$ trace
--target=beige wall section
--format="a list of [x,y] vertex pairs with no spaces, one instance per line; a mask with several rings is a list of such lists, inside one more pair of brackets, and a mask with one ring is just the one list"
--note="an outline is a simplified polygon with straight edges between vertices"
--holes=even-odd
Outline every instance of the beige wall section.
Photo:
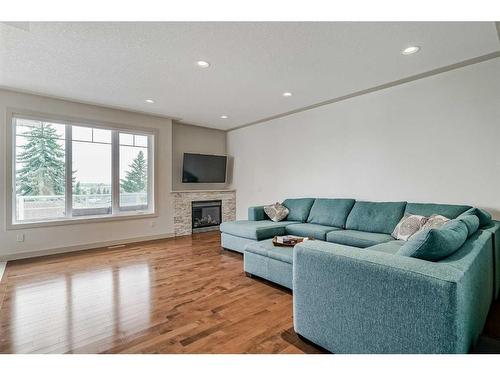
[[174,121],[172,132],[172,191],[187,190],[206,190],[227,189],[230,184],[231,172],[231,161],[229,157],[228,166],[227,183],[182,183],[182,171],[183,153],[188,152],[210,154],[226,154],[226,131],[184,124],[179,123]]
[[[172,143],[172,125],[171,120],[163,118],[61,100],[4,90],[0,90],[0,250],[0,259],[4,258],[21,257],[25,255],[34,256],[38,253],[45,254],[49,250],[64,248],[77,250],[101,243],[118,243],[127,240],[166,237],[173,235],[173,205],[170,192],[172,172],[171,167]],[[75,118],[133,126],[158,129],[159,135],[157,141],[157,179],[158,217],[146,219],[136,219],[95,223],[77,224],[18,230],[6,230],[6,175],[6,134],[7,108],[13,108]],[[25,242],[16,242],[17,233],[25,233]]]
[[500,218],[500,58],[448,72],[251,126],[228,132],[228,151],[234,158],[233,186],[237,191],[237,219],[245,219],[248,205],[267,204],[289,197],[352,197],[357,199],[471,204],[489,210],[496,219]]

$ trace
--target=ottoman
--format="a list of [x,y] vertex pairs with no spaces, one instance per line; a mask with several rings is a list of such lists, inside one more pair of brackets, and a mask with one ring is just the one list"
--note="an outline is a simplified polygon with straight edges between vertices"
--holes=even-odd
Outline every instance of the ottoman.
[[274,246],[271,239],[261,241],[254,242],[247,245],[244,250],[244,271],[248,274],[257,276],[265,279],[290,289],[292,289],[293,271],[292,265],[294,247],[280,247]]

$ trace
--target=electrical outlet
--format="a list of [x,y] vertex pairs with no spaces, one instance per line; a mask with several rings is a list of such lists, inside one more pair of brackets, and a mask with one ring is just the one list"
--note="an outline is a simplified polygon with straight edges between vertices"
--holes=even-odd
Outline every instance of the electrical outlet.
[[155,221],[151,221],[150,223],[150,227],[153,228],[156,226],[156,222]]
[[25,237],[24,233],[20,233],[22,234],[17,234],[17,239],[16,237],[17,242],[24,242],[25,238]]

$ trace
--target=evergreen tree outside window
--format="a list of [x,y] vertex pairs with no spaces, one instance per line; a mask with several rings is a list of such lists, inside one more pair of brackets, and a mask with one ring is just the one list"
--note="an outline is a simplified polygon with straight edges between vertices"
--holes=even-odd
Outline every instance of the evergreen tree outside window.
[[[64,140],[65,134],[65,126],[41,121],[23,120],[18,123],[16,130],[16,183],[15,188],[16,192],[17,220],[53,219],[65,216],[65,144]],[[33,207],[27,211],[26,207]]]
[[126,178],[121,180],[121,187],[123,191],[128,193],[145,192],[147,185],[147,164],[144,155],[143,151],[141,150],[136,157],[129,166],[129,168],[126,172]]
[[135,134],[120,133],[120,206],[122,210],[139,210],[147,208],[148,200],[148,140],[146,136]]

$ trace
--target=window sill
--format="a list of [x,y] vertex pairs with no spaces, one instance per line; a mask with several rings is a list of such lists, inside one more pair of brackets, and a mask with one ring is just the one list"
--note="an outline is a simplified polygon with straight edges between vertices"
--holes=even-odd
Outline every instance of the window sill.
[[39,221],[12,223],[7,223],[7,230],[14,230],[35,228],[50,227],[68,225],[88,224],[104,222],[110,222],[127,220],[155,218],[159,216],[156,212],[143,212],[139,213],[124,213],[111,216],[90,216],[82,217],[57,219],[37,222]]

